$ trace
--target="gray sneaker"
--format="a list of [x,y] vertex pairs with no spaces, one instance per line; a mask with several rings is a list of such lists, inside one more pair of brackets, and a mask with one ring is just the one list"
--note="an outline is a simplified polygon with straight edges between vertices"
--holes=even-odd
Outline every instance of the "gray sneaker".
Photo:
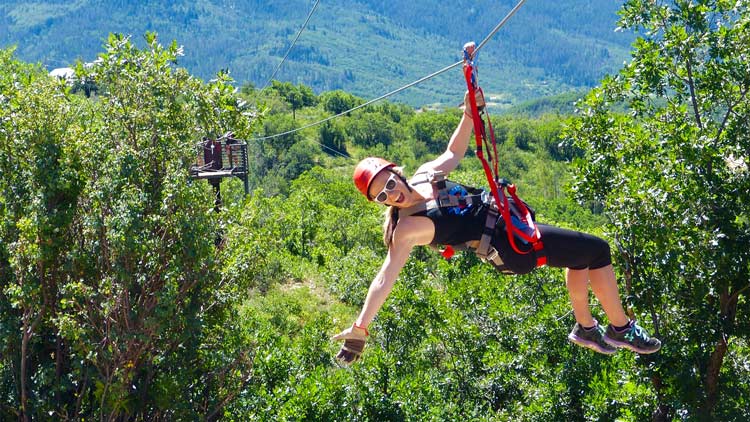
[[600,326],[596,320],[594,320],[595,326],[589,330],[584,329],[579,323],[575,324],[571,332],[568,336],[569,341],[576,344],[590,349],[603,354],[614,354],[618,349],[605,342],[604,335],[605,329]]
[[631,320],[627,329],[619,333],[611,324],[607,328],[603,339],[612,346],[626,348],[640,354],[648,354],[656,352],[661,348],[661,342],[655,338],[651,338],[647,332],[634,321]]

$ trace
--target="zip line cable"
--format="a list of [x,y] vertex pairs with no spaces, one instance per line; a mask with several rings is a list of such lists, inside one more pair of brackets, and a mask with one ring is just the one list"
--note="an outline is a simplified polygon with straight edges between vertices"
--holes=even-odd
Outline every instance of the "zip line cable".
[[320,1],[321,0],[317,0],[313,6],[306,19],[303,25],[298,32],[292,43],[286,52],[282,59],[278,64],[272,74],[267,81],[261,90],[261,91],[268,87],[268,86],[276,75],[281,66],[285,61],[294,46],[310,20]]
[[[287,135],[321,124],[339,117],[346,114],[367,106],[411,87],[447,71],[463,63],[463,61],[459,61],[440,70],[411,83],[390,92],[379,97],[345,111],[313,123],[308,124],[292,130],[273,135],[250,139],[253,140],[260,141]],[[325,148],[334,152],[338,155],[346,158],[353,159],[352,157],[326,146],[321,143],[317,143]]]
[[460,61],[424,77],[420,79],[402,87],[350,109],[332,116],[326,118],[319,121],[302,126],[298,128],[281,133],[264,137],[254,138],[251,140],[264,140],[291,134],[304,129],[324,123],[333,119],[352,112],[400,92],[417,84],[443,73],[463,63],[463,61]]
[[[463,64],[463,59],[446,67],[381,96],[345,111],[310,124],[304,125],[298,128],[273,135],[249,139],[252,141],[260,141],[288,135],[326,122],[352,112],[376,102],[382,100],[439,75]],[[524,4],[526,0],[521,0],[493,29],[490,34],[475,48],[474,57],[478,52],[507,22],[520,8]],[[336,151],[339,155],[351,158],[350,156],[341,154],[340,152]],[[326,147],[327,149],[334,150]]]
[[501,27],[505,25],[505,24],[520,8],[524,4],[526,0],[521,0],[498,24],[482,42],[476,47],[475,51],[477,52],[497,33]]

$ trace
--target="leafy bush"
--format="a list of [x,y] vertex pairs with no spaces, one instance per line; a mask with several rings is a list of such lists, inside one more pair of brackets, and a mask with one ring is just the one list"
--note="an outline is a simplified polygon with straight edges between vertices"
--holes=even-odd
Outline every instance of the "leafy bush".
[[[3,412],[11,411],[23,418],[46,419],[53,415],[59,419],[194,418],[196,414],[209,415],[221,408],[250,363],[236,334],[221,330],[235,297],[221,281],[214,246],[218,226],[211,210],[213,201],[205,184],[188,181],[186,167],[194,158],[194,141],[232,129],[240,134],[249,132],[250,121],[224,75],[206,85],[173,65],[180,52],[175,43],[163,48],[152,34],[146,34],[147,48],[139,50],[125,37],[111,36],[95,67],[76,69],[80,76],[94,80],[99,88],[96,100],[72,95],[64,83],[48,77],[36,68],[19,64],[7,51],[0,54],[2,87],[0,183],[2,222],[0,264],[2,275],[2,326],[10,329],[2,344],[3,368],[19,368],[2,374],[18,382],[3,381]],[[230,367],[232,375],[216,377]]]

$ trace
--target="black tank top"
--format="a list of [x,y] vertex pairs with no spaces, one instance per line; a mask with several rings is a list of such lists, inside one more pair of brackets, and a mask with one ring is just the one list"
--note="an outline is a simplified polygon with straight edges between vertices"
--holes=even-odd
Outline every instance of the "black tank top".
[[[431,219],[435,227],[435,233],[431,245],[459,245],[466,242],[477,240],[481,238],[487,215],[487,206],[481,203],[463,206],[443,207],[421,212],[413,215],[425,216]],[[446,179],[446,188],[449,194],[464,197],[470,195],[477,195],[483,193],[481,189],[465,186]]]

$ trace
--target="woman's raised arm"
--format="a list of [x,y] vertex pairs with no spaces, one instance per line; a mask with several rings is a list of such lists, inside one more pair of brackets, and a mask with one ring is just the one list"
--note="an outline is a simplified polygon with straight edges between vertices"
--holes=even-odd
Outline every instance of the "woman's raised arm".
[[[416,172],[419,173],[429,171],[441,171],[447,174],[456,168],[466,152],[471,137],[473,126],[473,122],[471,116],[466,112],[464,112],[460,121],[449,141],[446,151],[433,160],[423,164]],[[483,104],[483,100],[478,99],[477,101]]]

